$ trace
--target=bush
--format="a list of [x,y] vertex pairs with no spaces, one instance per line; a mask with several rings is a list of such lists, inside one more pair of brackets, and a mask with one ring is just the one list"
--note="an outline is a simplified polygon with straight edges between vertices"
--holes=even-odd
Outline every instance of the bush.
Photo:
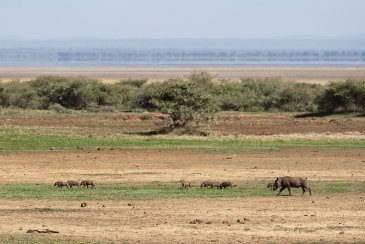
[[365,81],[360,81],[348,80],[344,82],[336,82],[330,83],[328,87],[324,91],[316,100],[320,111],[325,112],[334,112],[338,111],[343,112],[365,112]]
[[222,83],[215,85],[213,92],[213,96],[217,104],[221,110],[226,111],[251,111],[253,108],[256,109],[258,108],[259,104],[257,96],[253,91],[246,87],[242,84],[236,83],[231,83],[222,81]]
[[160,87],[152,98],[151,103],[160,111],[169,115],[172,120],[172,124],[166,129],[173,129],[184,128],[188,129],[189,133],[193,132],[197,128],[201,125],[208,122],[213,119],[214,116],[217,111],[216,107],[210,95],[205,92],[199,85],[190,82],[188,83],[180,83],[170,84]]
[[11,107],[26,108],[38,108],[39,104],[39,98],[34,90],[30,89],[29,84],[30,83],[25,82],[14,81],[7,83],[1,87],[0,88],[0,102],[3,107],[8,107],[13,106]]
[[322,90],[323,89],[321,85],[314,84],[298,83],[288,83],[284,89],[279,93],[280,98],[278,103],[278,107],[281,111],[292,112],[315,112],[318,108],[314,101],[315,101],[316,97],[320,95]]
[[[186,114],[190,113],[191,108],[185,103],[189,102],[193,104],[192,97],[198,99],[196,103],[201,103],[204,97],[209,97],[209,103],[225,111],[229,110],[236,111],[275,111],[298,112],[338,112],[365,112],[365,81],[358,81],[348,80],[344,82],[334,82],[324,86],[312,84],[287,82],[275,77],[242,79],[240,83],[227,81],[213,82],[214,76],[205,71],[194,71],[187,77],[187,81],[179,79],[171,79],[161,83],[148,83],[144,80],[127,80],[118,82],[114,84],[105,84],[96,80],[79,77],[74,78],[51,76],[43,76],[29,82],[22,82],[16,81],[5,83],[0,83],[0,107],[12,107],[42,109],[53,109],[60,110],[61,108],[93,111],[96,112],[101,111],[105,108],[114,108],[111,110],[136,111],[151,111],[162,110],[166,112],[166,107],[171,105],[172,100],[183,105],[179,113],[183,118],[183,108],[189,110]],[[170,115],[176,117],[175,123],[179,126],[178,115]],[[193,115],[186,115],[187,121]],[[197,94],[192,91],[196,88]],[[62,107],[55,108],[56,104]]]

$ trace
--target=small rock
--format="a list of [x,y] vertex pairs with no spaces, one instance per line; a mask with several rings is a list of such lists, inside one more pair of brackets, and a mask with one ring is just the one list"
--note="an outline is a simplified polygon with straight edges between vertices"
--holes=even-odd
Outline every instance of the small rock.
[[132,204],[130,203],[126,204],[129,206],[132,206]]
[[314,201],[313,199],[312,204],[316,202]]
[[86,201],[85,203],[84,201],[82,204],[81,202],[81,207],[86,207],[87,205]]
[[206,224],[212,224],[212,222],[211,221],[207,221]]
[[105,205],[102,205],[102,207],[105,207]]
[[339,234],[344,234],[344,231],[340,231],[342,232],[339,232]]

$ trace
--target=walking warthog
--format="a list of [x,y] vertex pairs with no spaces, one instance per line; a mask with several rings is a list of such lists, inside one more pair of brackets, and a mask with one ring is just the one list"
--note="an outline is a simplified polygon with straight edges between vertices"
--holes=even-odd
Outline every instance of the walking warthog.
[[232,182],[228,181],[223,181],[225,182],[222,182],[219,186],[220,189],[230,187],[231,189],[233,185]]
[[205,181],[201,183],[200,187],[202,188],[203,187],[207,187],[211,186],[212,182],[210,181]]
[[297,177],[292,177],[287,176],[283,177],[277,177],[277,178],[274,183],[273,186],[272,190],[276,191],[279,187],[281,189],[277,195],[281,195],[279,194],[286,188],[288,189],[289,193],[290,196],[291,194],[291,188],[302,188],[302,196],[305,192],[305,189],[307,189],[311,196],[311,189],[308,185],[307,178]]
[[211,188],[217,188],[217,190],[220,186],[220,182],[211,182],[211,186],[210,184]]
[[54,186],[57,186],[59,188],[63,188],[63,186],[67,186],[65,187],[68,188],[68,183],[66,182],[60,181],[58,181],[54,183]]
[[80,187],[80,183],[77,181],[71,180],[66,182],[68,183],[68,184],[71,189],[74,185],[75,186]]
[[183,189],[186,188],[184,189],[191,188],[191,182],[187,181],[184,181],[181,183],[182,185],[181,189]]
[[93,189],[95,187],[94,182],[90,180],[87,180],[83,181],[79,184],[84,187],[86,186],[88,188],[90,185]]

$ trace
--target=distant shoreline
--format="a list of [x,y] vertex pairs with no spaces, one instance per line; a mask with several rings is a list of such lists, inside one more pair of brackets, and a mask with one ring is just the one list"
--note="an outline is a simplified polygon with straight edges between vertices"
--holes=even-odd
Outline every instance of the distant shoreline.
[[195,67],[190,67],[100,67],[0,67],[0,81],[5,82],[15,80],[25,81],[33,79],[39,76],[46,75],[73,77],[81,76],[100,80],[104,82],[115,82],[128,79],[146,79],[150,81],[159,81],[174,78],[185,78],[194,70],[205,70],[216,76],[216,79],[239,80],[242,78],[257,77],[280,77],[285,80],[289,81],[313,83],[325,84],[332,81],[336,81],[348,79],[365,79],[365,67],[281,67]]

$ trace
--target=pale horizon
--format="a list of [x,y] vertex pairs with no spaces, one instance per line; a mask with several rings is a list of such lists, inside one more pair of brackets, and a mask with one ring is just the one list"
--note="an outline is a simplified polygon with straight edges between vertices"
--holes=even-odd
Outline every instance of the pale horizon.
[[365,39],[365,16],[362,12],[365,8],[365,1],[357,0],[294,0],[257,0],[253,1],[237,0],[224,1],[216,0],[151,0],[65,0],[61,1],[53,0],[1,0],[0,5],[0,40],[55,40],[98,39],[232,39]]

